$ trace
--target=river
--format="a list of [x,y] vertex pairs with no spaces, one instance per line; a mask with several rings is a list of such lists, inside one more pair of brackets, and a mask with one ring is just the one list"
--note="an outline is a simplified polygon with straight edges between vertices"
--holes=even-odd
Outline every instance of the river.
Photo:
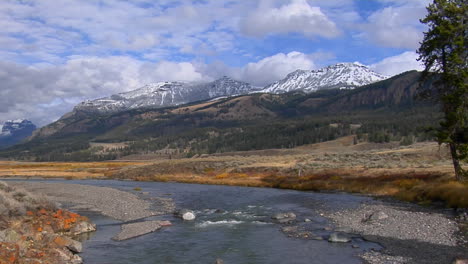
[[[120,222],[93,212],[79,212],[89,217],[99,228],[84,244],[84,251],[80,254],[86,263],[94,264],[163,263],[214,263],[217,258],[222,259],[226,264],[235,263],[324,263],[363,263],[357,255],[372,248],[381,248],[377,244],[364,241],[356,236],[351,243],[330,243],[326,241],[290,237],[281,230],[282,225],[273,222],[270,216],[280,212],[294,212],[297,216],[297,224],[302,228],[325,238],[330,234],[326,227],[332,227],[331,223],[318,213],[322,210],[337,210],[354,208],[373,198],[340,193],[322,193],[275,189],[174,183],[142,182],[105,180],[40,180],[44,182],[58,182],[110,187],[138,194],[142,197],[166,197],[174,200],[178,208],[186,208],[196,211],[197,220],[185,222],[170,215],[148,218],[148,220],[161,219],[170,220],[174,225],[156,232],[132,239],[118,242],[110,239],[120,231]],[[305,223],[305,219],[312,220]],[[142,189],[135,191],[137,187]]]

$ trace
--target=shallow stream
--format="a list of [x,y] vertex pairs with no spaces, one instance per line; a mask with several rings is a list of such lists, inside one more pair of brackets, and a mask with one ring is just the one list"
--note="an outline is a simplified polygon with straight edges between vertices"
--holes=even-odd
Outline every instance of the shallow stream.
[[[98,226],[98,230],[84,244],[84,251],[81,255],[86,263],[94,264],[145,263],[215,263],[216,258],[222,259],[226,264],[237,263],[298,263],[362,263],[357,255],[372,248],[380,248],[377,244],[366,242],[355,236],[351,243],[332,243],[311,239],[290,237],[280,229],[284,226],[276,223],[270,217],[276,213],[285,212],[294,212],[297,216],[297,224],[303,229],[325,238],[333,231],[328,230],[334,226],[318,213],[322,210],[336,210],[354,208],[373,198],[345,194],[305,192],[264,188],[255,188],[209,185],[103,180],[45,180],[42,182],[59,182],[111,187],[137,194],[143,198],[158,197],[173,198],[178,208],[187,208],[195,211],[198,217],[193,221],[183,221],[170,215],[150,218],[143,220],[166,219],[172,222],[173,226],[136,238],[119,242],[110,239],[120,231],[120,222],[92,212],[79,212],[88,216]],[[305,219],[312,220],[305,223]],[[142,189],[135,191],[137,187]]]

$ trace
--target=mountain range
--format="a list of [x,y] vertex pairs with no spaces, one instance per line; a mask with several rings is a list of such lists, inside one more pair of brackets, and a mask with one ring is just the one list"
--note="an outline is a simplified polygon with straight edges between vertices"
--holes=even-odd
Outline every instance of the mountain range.
[[324,89],[332,89],[336,88],[343,89],[351,89],[386,79],[389,78],[388,77],[375,72],[368,68],[368,67],[358,63],[338,63],[340,64],[333,65],[317,70],[298,70],[288,74],[285,78],[265,87],[261,92],[276,93],[284,93],[294,91],[301,91],[309,93]]
[[[421,126],[435,126],[441,116],[436,105],[415,100],[414,96],[420,87],[430,87],[431,82],[420,83],[421,72],[411,71],[387,79],[351,89],[331,89],[323,88],[313,92],[297,90],[284,93],[274,93],[252,92],[235,96],[203,100],[174,106],[158,107],[136,107],[125,110],[113,111],[76,110],[55,122],[35,131],[29,141],[0,152],[0,156],[19,159],[34,159],[43,161],[56,160],[70,161],[75,160],[87,161],[113,159],[132,154],[151,153],[171,153],[183,156],[190,156],[196,154],[271,148],[286,148],[330,140],[342,136],[354,134],[367,135],[368,139],[377,142],[407,138],[425,140],[431,137]],[[210,96],[217,96],[225,94],[224,90]],[[126,94],[126,101],[140,96],[132,97]],[[230,79],[224,78],[226,83]]]
[[112,95],[108,97],[82,102],[75,107],[72,113],[81,112],[108,113],[112,113],[134,109],[145,108],[158,108],[181,105],[192,102],[222,97],[228,97],[258,92],[278,94],[294,91],[300,91],[308,93],[325,89],[332,89],[336,88],[345,89],[350,89],[386,79],[387,77],[377,73],[365,66],[357,63],[341,63],[330,66],[317,70],[308,71],[304,70],[298,70],[289,74],[283,79],[263,88],[255,87],[245,82],[237,81],[225,76],[212,82],[202,83],[164,82],[149,84],[133,91]]
[[6,121],[3,125],[0,125],[0,148],[9,146],[17,143],[23,140],[32,135],[32,134],[36,127],[31,121],[23,119],[19,119],[15,120],[10,120]]

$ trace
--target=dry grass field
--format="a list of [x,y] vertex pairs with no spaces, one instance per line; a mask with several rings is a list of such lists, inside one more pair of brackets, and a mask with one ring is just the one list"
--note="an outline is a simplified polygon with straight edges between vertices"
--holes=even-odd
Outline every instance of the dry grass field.
[[451,162],[446,148],[432,142],[419,143],[408,146],[400,146],[396,143],[377,144],[373,143],[365,143],[353,144],[353,136],[332,141],[299,147],[294,149],[282,149],[226,153],[214,155],[179,159],[172,159],[79,163],[54,163],[0,162],[0,177],[54,177],[80,179],[91,178],[107,178],[130,179],[140,181],[172,181],[188,183],[215,184],[280,188],[321,191],[342,191],[368,194],[393,196],[404,200],[422,203],[442,202],[451,207],[468,207],[468,184],[455,182]]
[[115,173],[122,169],[127,167],[148,165],[147,162],[81,162],[27,162],[5,161],[0,161],[0,177],[32,177],[55,178],[71,178],[76,179],[99,178],[106,178],[110,177]]

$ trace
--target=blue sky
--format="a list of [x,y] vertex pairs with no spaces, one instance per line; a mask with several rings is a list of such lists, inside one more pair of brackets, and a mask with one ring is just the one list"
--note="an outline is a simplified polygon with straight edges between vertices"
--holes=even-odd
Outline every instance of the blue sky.
[[70,110],[80,101],[135,89],[147,83],[162,81],[211,81],[225,74],[261,87],[282,78],[296,69],[312,70],[338,62],[361,62],[376,71],[390,76],[410,69],[421,69],[415,51],[425,29],[418,20],[426,15],[427,0],[213,0],[197,1],[151,0],[51,0],[29,1],[3,0],[0,5],[0,122],[10,119],[27,118],[40,125],[51,122]]

